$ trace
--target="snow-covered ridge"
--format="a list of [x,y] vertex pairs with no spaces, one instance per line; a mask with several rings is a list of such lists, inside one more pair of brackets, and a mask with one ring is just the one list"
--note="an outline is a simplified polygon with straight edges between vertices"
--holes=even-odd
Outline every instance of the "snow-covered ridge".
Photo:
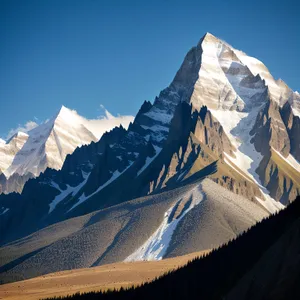
[[133,116],[125,116],[127,115],[122,116],[120,115],[116,117],[114,116],[107,110],[103,107],[104,111],[104,115],[100,118],[96,119],[87,119],[81,116],[74,110],[69,109],[63,106],[62,107],[57,116],[58,117],[65,122],[69,122],[71,124],[75,124],[75,126],[79,124],[85,126],[87,130],[88,130],[95,136],[98,141],[102,135],[106,132],[117,126],[121,125],[125,128],[128,128],[130,122],[132,122],[134,118]]
[[272,99],[282,106],[287,100],[291,104],[293,111],[294,115],[300,116],[300,97],[298,93],[292,91],[282,79],[275,80],[271,74],[268,69],[262,62],[255,58],[249,56],[243,52],[239,50],[233,49],[237,56],[241,61],[241,62],[249,68],[253,75],[260,75],[261,78],[264,79],[267,86],[271,95]]

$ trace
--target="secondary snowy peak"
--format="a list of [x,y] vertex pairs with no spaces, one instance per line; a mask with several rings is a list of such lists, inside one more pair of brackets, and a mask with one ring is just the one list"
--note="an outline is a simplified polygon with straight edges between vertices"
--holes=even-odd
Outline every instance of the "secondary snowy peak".
[[7,177],[11,176],[14,172],[23,175],[30,172],[36,176],[48,167],[56,169],[60,169],[67,154],[72,153],[77,146],[90,143],[92,141],[96,141],[96,137],[83,126],[77,113],[70,110],[64,107],[62,107],[57,115],[53,118],[28,132],[29,137],[27,141],[20,151],[16,155],[10,167],[6,171],[5,173]]
[[5,144],[0,144],[0,151],[5,154],[0,156],[0,166],[3,166],[3,172],[7,178],[15,174],[22,176],[30,173],[37,176],[48,167],[57,170],[61,168],[67,155],[72,153],[78,147],[98,141],[101,136],[106,132],[117,126],[123,125],[126,129],[134,117],[128,116],[113,117],[109,112],[105,110],[105,117],[99,119],[89,120],[81,116],[75,111],[62,106],[58,112],[53,118],[31,130],[26,134],[20,132],[11,138],[7,144],[14,144],[13,151]]
[[60,123],[71,124],[74,128],[83,126],[98,140],[106,131],[110,131],[112,128],[117,127],[121,125],[125,128],[127,128],[134,118],[131,116],[119,116],[115,117],[102,106],[101,107],[105,115],[97,119],[87,119],[81,116],[74,110],[69,109],[64,106],[62,106],[55,118],[55,123],[58,127]]

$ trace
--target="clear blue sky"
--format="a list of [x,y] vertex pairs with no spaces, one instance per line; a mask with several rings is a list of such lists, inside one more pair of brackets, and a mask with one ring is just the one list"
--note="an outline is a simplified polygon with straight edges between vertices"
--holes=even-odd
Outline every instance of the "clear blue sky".
[[258,58],[264,62],[276,78],[281,77],[293,90],[300,90],[300,21],[299,17],[300,5],[297,0],[277,1],[218,1],[179,1],[175,0],[145,1],[50,0],[19,0],[0,0],[0,137],[5,137],[9,130],[36,117],[41,121],[53,116],[61,105],[76,109],[80,114],[90,118],[99,116],[99,105],[103,104],[112,114],[135,114],[144,100],[153,101],[155,96],[171,82],[187,51],[208,31],[247,53]]

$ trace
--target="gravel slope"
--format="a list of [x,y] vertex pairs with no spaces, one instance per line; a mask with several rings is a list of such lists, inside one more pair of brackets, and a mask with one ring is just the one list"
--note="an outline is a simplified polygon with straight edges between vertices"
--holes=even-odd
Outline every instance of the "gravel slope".
[[229,191],[210,180],[204,180],[201,185],[202,190],[205,195],[204,199],[201,203],[188,213],[187,217],[183,219],[174,232],[166,257],[172,257],[202,250],[215,248],[231,239],[235,238],[237,235],[268,215],[265,210],[254,203]]
[[[113,207],[75,218],[53,225],[24,238],[9,244],[0,248],[1,265],[0,272],[0,282],[5,283],[26,279],[54,272],[79,268],[85,268],[123,261],[153,236],[164,220],[165,214],[170,208],[176,207],[168,221],[172,222],[183,215],[187,206],[186,203],[193,200],[188,198],[194,195],[202,195],[203,199],[181,218],[171,236],[170,242],[166,249],[164,257],[176,256],[198,251],[210,249],[224,243],[268,214],[263,209],[250,201],[233,194],[209,180],[205,179],[204,181],[188,185],[166,192],[133,200]],[[191,193],[197,189],[200,193]]]

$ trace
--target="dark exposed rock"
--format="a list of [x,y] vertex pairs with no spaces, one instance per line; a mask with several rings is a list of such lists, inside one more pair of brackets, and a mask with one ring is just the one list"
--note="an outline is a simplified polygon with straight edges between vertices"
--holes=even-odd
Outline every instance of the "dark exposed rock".
[[251,141],[254,143],[256,150],[264,155],[268,155],[269,147],[271,147],[280,152],[283,156],[287,157],[290,151],[290,140],[284,122],[281,117],[279,105],[270,99],[259,113],[256,119],[255,124],[250,133],[253,137]]
[[288,101],[284,105],[281,110],[281,115],[287,129],[288,135],[289,135],[291,148],[290,152],[299,162],[300,160],[300,118],[296,116],[294,116],[292,109]]
[[268,155],[264,156],[257,170],[257,172],[263,185],[267,187],[270,192],[270,196],[285,205],[286,205],[295,199],[300,193],[300,174],[291,166],[287,162],[283,161],[277,153],[271,150],[270,150]]

